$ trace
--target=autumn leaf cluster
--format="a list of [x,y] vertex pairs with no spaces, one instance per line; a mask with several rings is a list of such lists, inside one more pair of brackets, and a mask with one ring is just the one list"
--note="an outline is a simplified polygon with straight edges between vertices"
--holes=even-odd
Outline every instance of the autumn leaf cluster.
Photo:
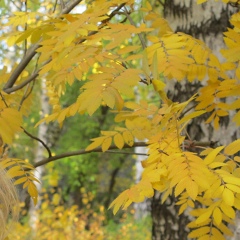
[[[30,102],[31,86],[36,81],[45,81],[49,102],[52,106],[52,113],[39,121],[37,125],[57,121],[60,125],[64,124],[64,120],[77,114],[93,115],[101,106],[107,106],[116,114],[114,123],[115,127],[108,131],[102,131],[101,136],[94,138],[86,150],[90,152],[99,147],[105,152],[113,147],[121,149],[135,146],[136,139],[144,142],[148,149],[148,155],[142,163],[144,170],[140,182],[127,189],[116,198],[111,205],[115,214],[121,207],[125,209],[133,202],[140,202],[153,196],[155,191],[162,193],[162,203],[172,194],[176,199],[176,203],[179,207],[179,214],[191,208],[192,222],[187,226],[192,229],[189,238],[208,239],[225,239],[224,235],[232,235],[228,225],[234,221],[236,209],[240,209],[240,174],[239,165],[240,159],[237,155],[240,149],[239,138],[226,146],[209,146],[200,151],[203,147],[187,139],[186,127],[191,120],[205,114],[209,116],[205,124],[212,124],[217,131],[222,117],[229,116],[236,125],[240,126],[240,93],[240,52],[240,13],[231,16],[232,27],[222,34],[227,48],[220,50],[226,61],[221,63],[212,51],[201,41],[181,32],[174,33],[166,21],[154,11],[148,1],[143,8],[135,10],[133,1],[119,0],[107,1],[99,0],[87,5],[87,9],[81,14],[65,13],[59,14],[43,14],[35,12],[16,12],[6,21],[1,39],[9,46],[28,46],[21,62],[8,71],[6,66],[1,71],[0,134],[5,144],[11,144],[16,133],[23,130],[22,126],[24,119],[27,115]],[[34,182],[38,181],[32,174],[33,167],[25,161],[6,157],[0,162],[12,178],[16,178],[15,184],[23,184],[36,203],[37,199],[37,190]],[[166,82],[172,80],[181,81],[186,80],[190,82],[197,81],[203,82],[204,86],[189,100],[181,103],[173,102],[166,94]],[[62,107],[60,100],[66,93],[66,85],[72,86],[74,80],[83,82],[77,98],[70,106]],[[159,100],[157,104],[152,103],[145,99],[136,102],[134,91],[141,86],[155,93]],[[143,17],[140,23],[134,23],[132,15],[137,10]],[[193,102],[196,105],[193,112],[188,110]],[[26,66],[30,60],[34,68]],[[232,0],[224,3],[237,3]],[[230,70],[233,77],[228,76]],[[199,150],[194,152],[191,147]],[[202,3],[207,1],[197,1]]]

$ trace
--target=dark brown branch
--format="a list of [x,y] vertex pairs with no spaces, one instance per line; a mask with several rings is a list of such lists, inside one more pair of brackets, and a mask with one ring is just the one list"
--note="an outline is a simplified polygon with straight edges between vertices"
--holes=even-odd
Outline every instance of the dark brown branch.
[[[58,160],[63,158],[80,155],[96,152],[102,152],[102,149],[103,148],[99,147],[92,150],[88,151],[87,151],[84,149],[79,150],[71,152],[69,152],[50,157],[42,160],[34,164],[34,167],[38,167],[46,164],[50,162]],[[125,144],[123,148],[143,147],[147,146],[147,144],[146,142],[136,142],[132,145],[134,146],[130,146],[126,144]],[[110,146],[109,150],[118,149],[118,147],[114,145]],[[108,152],[107,150],[106,153]]]
[[[82,149],[75,151],[63,153],[55,156],[50,156],[34,164],[35,169],[36,168],[40,166],[44,165],[53,161],[59,160],[64,158],[69,157],[87,154],[95,152],[99,152],[103,153],[102,151],[102,147],[98,147],[94,149],[87,151],[84,149]],[[206,142],[200,142],[185,140],[184,143],[186,149],[192,149],[202,147],[215,147],[215,146],[217,142],[210,141]],[[131,146],[130,146],[126,144],[123,147],[123,149],[129,148],[140,147],[146,147],[149,145],[145,142],[136,142]],[[111,145],[109,148],[109,151],[106,151],[106,153],[122,153],[120,152],[115,152],[110,150],[118,149],[119,148],[115,145]],[[168,156],[170,156],[169,155],[161,150],[158,151],[165,154]],[[135,153],[131,153],[132,155],[137,154]],[[126,154],[126,152],[123,152],[123,154]]]
[[[123,8],[125,8],[125,12],[122,13],[125,14],[125,15],[131,24],[136,27],[136,25],[130,15],[131,13],[129,15],[129,13],[126,7]],[[139,38],[143,49],[147,48],[146,47],[146,44],[143,37],[141,33],[139,33],[137,34]]]
[[66,6],[61,13],[62,14],[66,14],[70,12],[73,8],[79,4],[82,0],[76,0]]
[[31,46],[27,52],[24,57],[15,69],[10,77],[8,81],[5,85],[3,89],[5,92],[10,88],[12,88],[16,81],[19,76],[26,67],[28,64],[32,59],[35,56],[36,52],[36,51],[39,46],[40,45],[36,44],[32,46]]
[[8,93],[8,94],[18,90],[21,89],[32,81],[35,80],[38,75],[39,71],[39,69],[37,72],[32,75],[27,79],[23,82],[18,85],[14,86],[15,87],[8,88],[4,91],[7,93]]
[[149,154],[143,153],[129,152],[116,151],[112,151],[110,150],[106,152],[108,153],[119,154],[128,155],[132,155],[145,156],[149,156]]
[[51,151],[45,143],[40,139],[34,136],[23,128],[24,127],[21,127],[26,135],[27,135],[33,139],[39,141],[44,147],[47,151],[50,159],[52,156]]

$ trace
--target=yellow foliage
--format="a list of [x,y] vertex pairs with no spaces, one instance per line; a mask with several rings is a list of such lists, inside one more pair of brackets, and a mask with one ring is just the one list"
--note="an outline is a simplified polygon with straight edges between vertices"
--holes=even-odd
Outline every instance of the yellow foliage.
[[[46,90],[52,109],[51,114],[40,120],[36,126],[45,122],[57,121],[61,125],[66,118],[78,114],[92,115],[102,106],[108,106],[115,114],[115,124],[110,131],[101,131],[101,136],[92,139],[92,143],[86,147],[85,152],[101,151],[105,152],[112,149],[137,146],[136,140],[144,141],[143,145],[147,145],[148,151],[146,158],[142,163],[144,170],[140,181],[119,195],[110,206],[115,214],[121,208],[125,209],[133,202],[140,202],[153,196],[155,191],[162,193],[162,203],[172,194],[176,198],[180,215],[187,209],[191,209],[192,221],[188,226],[193,229],[189,235],[190,238],[205,239],[225,239],[224,235],[232,235],[226,224],[235,218],[235,208],[240,210],[240,185],[239,156],[232,156],[240,151],[239,138],[228,145],[210,148],[211,143],[199,154],[196,147],[205,148],[207,146],[197,146],[195,142],[186,139],[186,127],[189,122],[205,113],[210,113],[205,124],[212,123],[216,131],[223,117],[231,116],[230,111],[234,112],[233,121],[240,126],[240,12],[232,15],[231,22],[232,26],[224,34],[226,49],[220,50],[226,61],[222,64],[211,50],[201,41],[181,32],[174,33],[165,19],[156,13],[149,2],[137,13],[141,17],[143,13],[142,23],[134,25],[131,13],[135,9],[133,0],[115,0],[111,1],[99,0],[86,5],[86,9],[80,14],[67,13],[61,14],[44,14],[33,12],[17,12],[4,24],[8,29],[1,38],[9,46],[25,46],[25,58],[8,72],[8,66],[4,66],[1,72],[0,126],[2,166],[15,181],[15,185],[21,184],[28,192],[36,205],[38,196],[32,165],[20,159],[7,157],[4,151],[6,144],[12,144],[15,135],[23,129],[23,116],[27,116],[27,111],[30,107],[28,96],[32,94],[33,86],[31,76],[46,81]],[[74,206],[68,211],[60,204],[60,197],[57,193],[53,195],[52,204],[58,207],[52,212],[47,202],[42,205],[43,211],[41,221],[37,223],[39,231],[35,239],[86,239],[90,236],[96,239],[103,239],[102,232],[98,229],[100,224],[92,225],[89,231],[85,231],[85,222],[80,217],[80,211]],[[174,102],[168,98],[165,88],[166,81],[171,80],[203,81],[207,83],[193,97],[182,103]],[[159,100],[158,104],[151,104],[145,100],[135,101],[135,90],[144,84],[153,86],[153,91]],[[61,97],[66,93],[67,85],[72,88],[74,81],[82,81],[80,93],[72,104],[65,107],[61,106]],[[58,177],[52,175],[51,185],[56,186]],[[187,107],[189,103],[193,104],[196,98],[197,104],[191,113],[191,107]],[[32,66],[26,67],[30,59],[35,67],[32,75]],[[236,0],[223,0],[224,3],[240,3]],[[230,78],[226,73],[231,69],[235,75]],[[24,61],[26,70],[19,72]],[[83,203],[88,205],[88,199],[84,197]],[[208,0],[197,0],[200,5]],[[18,73],[15,81],[10,80]],[[195,202],[202,206],[197,209]],[[126,17],[125,21],[120,20],[122,16]],[[38,55],[36,62],[33,56]],[[30,232],[25,229],[25,235]]]

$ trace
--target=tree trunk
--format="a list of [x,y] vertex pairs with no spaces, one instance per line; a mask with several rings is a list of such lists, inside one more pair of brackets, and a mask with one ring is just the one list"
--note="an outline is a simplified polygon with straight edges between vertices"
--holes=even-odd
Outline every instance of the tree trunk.
[[186,226],[189,221],[187,216],[183,214],[182,213],[179,217],[178,213],[178,208],[174,203],[174,198],[168,198],[167,201],[162,204],[161,203],[161,196],[162,195],[157,192],[156,191],[152,200],[151,209],[152,209],[151,213],[152,219],[152,239],[155,240],[177,240],[175,239],[183,240],[187,239],[188,230]]
[[[224,47],[223,37],[223,33],[229,26],[229,16],[234,10],[231,6],[212,0],[201,5],[197,5],[195,0],[165,0],[164,7],[164,16],[167,21],[175,32],[183,32],[202,40],[208,45],[219,58],[221,62],[222,58],[219,52],[220,49]],[[188,230],[186,226],[189,221],[189,217],[186,215],[182,215],[178,216],[178,212],[174,200],[167,199],[169,201],[161,205],[161,196],[156,193],[152,201],[152,217],[153,221],[152,236],[152,240],[180,240],[187,239]],[[202,141],[217,141],[221,144],[225,144],[229,143],[234,139],[236,139],[237,134],[235,125],[225,117],[221,123],[221,126],[219,131],[214,130],[212,126],[205,124],[205,117],[194,120],[188,127],[187,130],[191,140]],[[173,81],[167,81],[167,89],[169,98],[175,101],[182,102],[193,96],[204,83],[196,82],[190,83],[186,81],[179,82]]]
[[[29,214],[30,218],[29,217],[29,222],[34,233],[36,230],[36,224],[38,220],[38,215],[37,211],[40,207],[41,206],[41,202],[38,198],[38,202],[36,206],[34,206],[33,202],[31,202],[29,210]],[[41,101],[40,99],[42,117],[49,113],[50,108],[49,107],[46,91],[45,81],[42,81],[41,84]],[[47,139],[48,127],[45,122],[39,126],[38,133],[38,138],[42,140],[45,143],[47,143]],[[35,156],[34,161],[35,163],[43,159],[44,158],[45,150],[46,150],[42,144],[43,143],[38,142]],[[39,168],[34,171],[34,175],[41,181],[43,174],[44,170],[44,166],[40,166]],[[41,184],[37,183],[36,184],[38,192],[39,194],[41,191]]]

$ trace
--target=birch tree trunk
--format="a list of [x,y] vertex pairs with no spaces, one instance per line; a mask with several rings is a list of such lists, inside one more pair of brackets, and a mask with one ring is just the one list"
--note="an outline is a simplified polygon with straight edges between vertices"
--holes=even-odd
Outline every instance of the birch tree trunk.
[[[219,50],[224,47],[223,37],[223,33],[229,25],[230,12],[236,11],[231,6],[212,0],[200,5],[197,5],[195,0],[165,0],[164,7],[164,16],[168,21],[170,25],[175,32],[184,32],[202,40],[208,45],[218,57],[220,61],[223,60]],[[152,238],[154,240],[180,240],[187,239],[187,234],[189,230],[185,227],[189,221],[189,217],[186,215],[178,216],[178,209],[174,205],[174,199],[169,199],[167,203],[161,204],[161,197],[159,194],[155,194],[152,203],[152,217],[153,221]],[[219,131],[214,130],[212,126],[204,124],[205,118],[199,118],[191,123],[187,130],[191,140],[202,141],[218,141],[219,144],[225,144],[229,143],[239,135],[235,126],[226,116],[221,123],[221,126]],[[171,81],[167,81],[168,96],[174,101],[182,102],[190,98],[204,83],[196,82],[190,83],[186,81],[181,82]],[[239,223],[239,218],[235,220]]]
[[[46,91],[45,81],[43,79],[41,82],[41,94],[40,99],[41,113],[42,117],[48,114],[50,110],[47,96]],[[41,202],[39,198],[36,206],[33,205],[33,202],[31,202],[29,210],[29,215],[30,217],[29,222],[32,228],[33,232],[35,232],[36,228],[36,224],[38,220],[38,215],[37,210],[41,207]],[[48,125],[45,123],[39,125],[38,133],[37,137],[47,144]],[[45,155],[46,150],[42,144],[42,143],[38,142],[34,161],[35,163],[43,159]],[[40,166],[34,171],[34,175],[41,181],[43,174],[44,170],[44,166]],[[41,191],[41,184],[37,183],[36,184],[38,192],[39,194]]]

